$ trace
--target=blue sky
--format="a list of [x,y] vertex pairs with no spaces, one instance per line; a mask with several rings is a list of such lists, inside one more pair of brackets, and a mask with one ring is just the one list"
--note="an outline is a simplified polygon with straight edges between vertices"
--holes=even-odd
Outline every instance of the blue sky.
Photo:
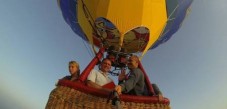
[[[15,0],[3,0],[0,5],[0,94],[0,109],[44,109],[50,92],[55,86],[56,81],[60,78],[68,74],[67,63],[71,60],[77,60],[80,64],[83,70],[92,58],[87,47],[88,45],[81,38],[77,37],[63,19],[60,9],[58,8],[56,0],[25,0],[21,1]],[[227,4],[227,0],[194,0],[191,9],[191,13],[185,20],[181,28],[169,41],[150,51],[145,55],[142,61],[143,65],[149,76],[151,81],[157,84],[167,98],[171,99],[171,105],[172,109],[226,109],[227,107],[227,57],[227,34],[226,27],[227,11],[226,13]]]

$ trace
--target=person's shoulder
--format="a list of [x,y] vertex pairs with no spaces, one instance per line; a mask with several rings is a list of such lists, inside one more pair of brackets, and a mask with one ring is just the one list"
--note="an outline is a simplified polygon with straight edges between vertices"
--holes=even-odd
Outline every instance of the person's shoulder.
[[134,70],[133,68],[134,72],[141,72],[143,71],[139,68],[135,68]]
[[134,71],[135,74],[138,75],[143,75],[143,73],[141,69],[139,68],[135,68]]
[[92,69],[90,73],[92,75],[99,73],[98,72],[98,70],[94,69]]
[[93,73],[97,73],[99,71],[95,69],[92,69],[91,72]]
[[72,76],[68,75],[62,78],[62,79],[66,80],[70,80],[72,78],[70,77]]

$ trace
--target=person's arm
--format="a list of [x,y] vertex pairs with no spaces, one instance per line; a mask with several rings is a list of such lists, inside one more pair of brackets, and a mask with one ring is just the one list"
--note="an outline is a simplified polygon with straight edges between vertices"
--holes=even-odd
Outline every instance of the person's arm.
[[158,95],[159,101],[165,100],[164,99],[164,98],[162,94],[162,93],[159,88],[156,84],[152,84],[152,86],[154,90],[156,95]]
[[101,86],[95,83],[95,80],[97,76],[96,74],[96,70],[92,70],[87,79],[86,84],[91,87],[95,88],[99,90],[109,92],[113,90],[109,89],[104,88]]
[[140,77],[142,73],[141,72],[137,72],[137,70],[133,70],[133,72],[132,70],[128,78],[124,83],[120,84],[122,91],[123,92],[127,93],[134,88],[139,80]]
[[87,85],[91,87],[98,88],[96,89],[101,89],[102,87],[94,82],[90,81],[92,80],[87,80]]
[[155,94],[158,94],[156,95],[161,94],[162,96],[162,93],[159,88],[156,84],[152,84],[152,86],[155,92]]
[[87,85],[91,87],[95,88],[102,91],[108,92],[108,93],[112,91],[111,89],[104,88],[101,86],[89,80],[87,80]]

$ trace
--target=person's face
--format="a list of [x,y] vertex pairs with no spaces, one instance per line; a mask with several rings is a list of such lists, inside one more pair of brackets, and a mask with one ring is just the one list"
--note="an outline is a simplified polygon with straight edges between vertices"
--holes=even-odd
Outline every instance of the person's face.
[[127,64],[128,66],[128,67],[132,69],[133,68],[137,68],[138,66],[138,62],[137,62],[135,57],[130,57]]
[[101,64],[100,68],[101,66],[100,70],[106,73],[110,71],[111,67],[111,61],[109,60],[104,60]]
[[73,75],[77,73],[79,69],[77,67],[75,64],[70,64],[69,67],[69,71],[71,75]]

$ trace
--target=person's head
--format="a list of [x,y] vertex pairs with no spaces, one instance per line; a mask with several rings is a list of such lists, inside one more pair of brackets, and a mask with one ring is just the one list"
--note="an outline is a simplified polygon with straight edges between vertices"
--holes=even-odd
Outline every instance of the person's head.
[[137,68],[139,64],[139,60],[138,56],[134,55],[131,56],[131,58],[130,56],[127,64],[130,69]]
[[106,58],[104,59],[103,59],[101,63],[100,68],[101,71],[106,73],[110,71],[111,67],[111,60],[110,60]]
[[80,72],[79,65],[76,61],[70,61],[68,65],[70,74],[73,75],[79,75]]

